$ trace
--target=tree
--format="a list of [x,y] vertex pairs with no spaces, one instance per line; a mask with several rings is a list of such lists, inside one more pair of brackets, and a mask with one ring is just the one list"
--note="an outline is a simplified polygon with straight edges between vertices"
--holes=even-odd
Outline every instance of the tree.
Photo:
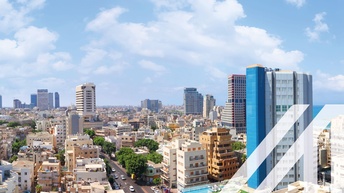
[[65,155],[65,150],[63,149],[64,150],[60,150],[58,153],[58,158],[62,166],[66,165],[65,164],[65,157],[64,153]]
[[15,155],[18,153],[21,147],[26,145],[26,140],[21,140],[21,141],[18,139],[17,138],[13,144],[12,142],[12,154]]
[[137,141],[136,141],[134,145],[136,147],[146,147],[148,148],[150,152],[155,152],[159,147],[159,143],[158,143],[155,141],[151,139],[141,139]]
[[247,159],[247,155],[245,154],[243,154],[241,158],[242,163],[244,163]]
[[112,185],[115,181],[113,177],[111,175],[108,179],[109,183]]
[[109,166],[109,161],[106,159],[104,159],[104,161],[106,168],[105,166],[107,176],[111,176],[110,175],[112,171],[112,169],[110,165]]
[[242,143],[238,141],[234,142],[232,145],[232,149],[235,150],[240,150],[246,148],[246,146]]
[[147,160],[149,160],[157,164],[162,162],[163,158],[164,157],[160,154],[155,152],[153,152],[151,153],[146,156]]
[[84,131],[84,133],[88,134],[90,137],[91,138],[93,138],[95,135],[95,131],[90,129],[85,128]]
[[98,136],[96,137],[94,137],[93,142],[95,145],[103,146],[103,145],[105,141],[106,140],[102,137]]
[[117,150],[116,156],[119,163],[124,167],[125,167],[125,162],[128,156],[132,155],[130,154],[136,154],[133,152],[135,151],[128,147],[125,147],[121,148],[118,152]]
[[111,158],[111,153],[115,152],[116,150],[116,148],[114,144],[110,142],[106,141],[103,143],[103,149],[105,153],[107,153]]
[[38,183],[35,187],[37,193],[40,193],[42,189],[42,186],[39,184]]
[[153,182],[155,185],[159,185],[161,182],[161,178],[155,178],[154,180],[153,178]]
[[9,127],[15,128],[14,127],[20,126],[22,125],[18,122],[10,122],[6,125]]
[[9,122],[1,120],[0,120],[0,125],[2,125]]
[[12,155],[12,156],[9,160],[9,162],[13,163],[12,162],[17,160],[18,158],[18,156],[16,155]]
[[128,173],[130,174],[134,174],[139,177],[146,172],[147,166],[147,159],[142,155],[135,154],[131,154],[131,155],[127,157],[129,159],[126,159],[125,164],[127,172]]

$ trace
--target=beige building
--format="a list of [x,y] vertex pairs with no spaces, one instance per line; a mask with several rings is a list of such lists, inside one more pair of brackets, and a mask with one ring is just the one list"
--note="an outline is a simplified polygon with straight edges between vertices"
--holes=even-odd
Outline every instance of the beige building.
[[34,176],[35,178],[34,171],[34,163],[35,162],[23,160],[25,161],[16,161],[12,163],[13,169],[13,171],[17,173],[18,175],[18,188],[19,192],[23,192],[29,190],[29,191],[33,189],[34,185]]
[[207,159],[209,178],[216,181],[222,181],[226,179],[230,179],[234,175],[238,169],[239,163],[234,151],[232,151],[232,145],[231,136],[228,129],[223,128],[212,128],[212,130],[204,131],[200,137],[200,142],[207,151]]
[[207,168],[206,151],[199,142],[191,140],[183,139],[176,139],[169,145],[163,147],[163,160],[162,164],[163,166],[161,170],[163,174],[161,176],[165,183],[170,187],[176,187],[181,190],[187,187],[193,186],[208,182],[207,175]]
[[53,135],[49,134],[51,133],[45,132],[40,132],[36,133],[29,133],[26,137],[27,146],[33,147],[33,145],[34,141],[38,141],[51,143],[54,147],[56,146],[55,141]]
[[37,184],[41,185],[42,187],[42,191],[58,190],[58,186],[59,188],[61,185],[61,181],[60,162],[55,158],[57,157],[50,157],[48,161],[44,161],[38,171],[37,180]]

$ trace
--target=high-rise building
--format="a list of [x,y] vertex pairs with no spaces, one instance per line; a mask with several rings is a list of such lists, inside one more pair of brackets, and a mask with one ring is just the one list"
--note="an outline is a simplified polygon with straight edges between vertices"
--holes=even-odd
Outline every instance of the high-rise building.
[[55,92],[55,108],[59,108],[60,106],[60,97],[58,92]]
[[146,99],[142,101],[141,102],[141,108],[146,108],[152,111],[153,112],[158,113],[161,108],[162,104],[160,100],[154,100]]
[[[282,71],[278,69],[274,70],[262,67],[261,65],[251,65],[246,70],[246,99],[247,104],[246,108],[247,130],[247,153],[249,157],[252,153],[271,130],[291,106],[295,104],[308,104],[309,107],[277,145],[271,153],[255,172],[248,181],[248,186],[252,188],[257,188],[267,175],[282,158],[299,136],[312,120],[312,76],[304,73],[300,73],[293,71]],[[282,176],[282,180],[275,189],[285,188],[289,184],[299,180],[303,180],[304,175],[303,170],[303,158],[301,158],[287,174]],[[281,174],[275,173],[276,178],[271,179],[274,180]],[[276,182],[268,182],[268,184],[273,184]]]
[[184,114],[186,115],[190,114],[195,115],[201,115],[203,110],[203,96],[197,90],[197,88],[185,88],[184,91]]
[[48,89],[38,89],[37,92],[37,106],[39,109],[40,110],[48,110],[49,108],[49,98]]
[[222,121],[223,125],[228,127],[230,129],[235,129],[237,133],[246,133],[246,76],[244,75],[239,75],[233,74],[228,77],[228,99],[225,105],[225,107],[222,116]]
[[22,108],[22,104],[20,100],[18,99],[14,99],[13,102],[13,107],[14,109],[18,108]]
[[94,116],[96,111],[96,94],[95,90],[96,88],[95,84],[91,83],[86,83],[76,87],[76,104],[77,112],[81,115],[88,116],[86,115]]
[[200,136],[200,142],[205,149],[207,153],[208,177],[212,180],[218,181],[222,181],[226,179],[230,179],[235,174],[238,169],[239,164],[238,159],[235,155],[235,153],[232,149],[232,145],[231,136],[228,129],[224,128],[217,128],[215,127],[210,130],[204,131]]
[[216,101],[214,97],[212,95],[208,94],[205,97],[204,95],[203,108],[203,117],[205,118],[209,118],[209,114],[211,110],[212,111],[216,103]]
[[2,108],[2,95],[0,95],[0,108]]
[[37,106],[37,94],[31,94],[30,99],[31,99],[30,103],[31,107],[32,108]]
[[48,93],[49,97],[49,101],[48,99],[49,103],[49,109],[53,109],[54,107],[54,94],[52,93]]

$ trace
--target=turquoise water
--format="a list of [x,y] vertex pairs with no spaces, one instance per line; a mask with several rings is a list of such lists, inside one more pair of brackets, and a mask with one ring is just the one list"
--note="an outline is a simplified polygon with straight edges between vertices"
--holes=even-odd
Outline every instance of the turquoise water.
[[323,105],[314,105],[313,108],[313,118],[318,114],[323,107]]

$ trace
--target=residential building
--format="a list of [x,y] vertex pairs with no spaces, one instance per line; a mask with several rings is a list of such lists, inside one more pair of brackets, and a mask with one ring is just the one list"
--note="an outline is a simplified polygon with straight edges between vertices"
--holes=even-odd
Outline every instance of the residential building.
[[61,185],[61,173],[60,169],[61,167],[60,163],[57,159],[56,157],[49,157],[48,161],[44,161],[38,171],[37,180],[37,184],[41,185],[42,187],[42,191],[45,191],[58,190],[58,189]]
[[153,180],[157,178],[160,178],[161,173],[162,174],[161,170],[162,168],[162,164],[160,163],[156,164],[153,162],[148,160],[147,164],[147,168],[143,178],[146,182],[153,183]]
[[209,173],[208,178],[214,181],[221,181],[232,178],[238,169],[239,164],[238,159],[235,155],[235,153],[232,149],[232,145],[231,136],[229,132],[226,128],[219,128],[215,127],[210,130],[204,131],[200,137],[200,142],[205,149],[207,153],[207,157],[208,173]]
[[56,145],[60,146],[64,146],[66,137],[66,127],[63,125],[55,125],[54,128],[54,132],[53,134],[56,140]]
[[246,133],[246,77],[245,75],[241,75],[233,74],[228,77],[228,99],[225,105],[225,106],[222,117],[222,124],[230,129],[236,129],[237,133]]
[[55,108],[59,108],[60,106],[60,96],[58,92],[55,92],[55,96],[54,94],[55,98],[54,97],[55,100]]
[[20,192],[29,191],[33,189],[34,187],[34,162],[25,160],[19,160],[12,163],[13,169],[13,171],[17,173],[18,175],[18,185]]
[[38,89],[37,92],[37,106],[39,109],[40,110],[48,110],[49,108],[49,98],[48,89]]
[[31,94],[30,98],[30,102],[31,108],[36,107],[37,107],[37,94]]
[[187,115],[191,114],[194,115],[201,115],[203,110],[203,96],[197,90],[197,88],[185,88],[184,91],[184,104],[183,102],[184,110],[184,114]]
[[48,101],[48,106],[49,110],[53,109],[54,107],[54,94],[52,93],[48,93],[48,98],[49,96]]
[[212,95],[208,94],[205,97],[204,95],[203,108],[203,117],[205,118],[209,118],[209,114],[212,110],[216,104],[216,100],[215,99]]
[[154,100],[146,99],[142,101],[141,102],[141,108],[145,108],[148,109],[153,112],[158,113],[161,108],[162,108],[162,104],[160,100]]
[[[312,120],[312,76],[307,74],[293,71],[282,71],[278,69],[274,70],[262,67],[261,65],[253,65],[246,68],[246,104],[247,140],[247,152],[249,157],[256,148],[286,112],[293,104],[307,104],[309,106],[304,113],[282,139],[271,153],[251,177],[248,181],[249,187],[256,189],[267,175],[282,158],[297,139],[297,138]],[[284,178],[277,185],[276,190],[284,188],[289,184],[304,179],[303,157],[299,161],[293,160],[288,160],[293,162],[296,161],[295,165],[288,171],[287,175],[280,176],[281,174],[275,172],[275,177],[270,181],[267,182],[269,187],[277,182],[273,182],[279,177]]]
[[332,183],[334,187],[339,188],[343,190],[344,188],[343,179],[344,181],[344,148],[343,144],[344,134],[344,115],[341,115],[336,117],[331,120],[330,137],[330,152],[331,169],[331,179],[332,177],[331,183]]
[[55,141],[53,135],[47,132],[39,132],[35,133],[29,133],[26,137],[27,146],[31,147],[35,146],[33,145],[35,141],[43,142],[52,144],[54,148],[55,146]]
[[82,117],[81,117],[77,114],[70,113],[66,118],[66,134],[69,135],[81,134],[83,133],[84,123]]
[[81,158],[83,159],[78,158],[77,160],[76,158],[76,165],[74,170],[73,170],[75,182],[87,181],[90,182],[103,181],[107,181],[106,171],[105,166],[105,164],[103,160],[99,158]]
[[12,171],[13,168],[11,163],[7,162],[8,161],[1,160],[0,167],[0,193],[18,193],[18,175],[17,173]]

